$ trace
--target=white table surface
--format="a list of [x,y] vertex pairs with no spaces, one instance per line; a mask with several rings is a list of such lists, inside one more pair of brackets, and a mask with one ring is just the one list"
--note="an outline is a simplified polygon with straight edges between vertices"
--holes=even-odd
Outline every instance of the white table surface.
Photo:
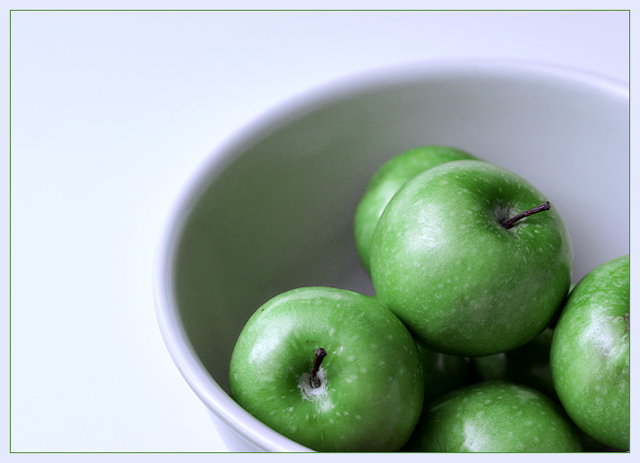
[[[113,12],[13,11],[11,16],[11,183],[10,452],[217,452],[226,450],[205,409],[175,367],[163,343],[155,317],[151,288],[153,253],[170,208],[183,186],[209,153],[241,127],[279,103],[322,84],[363,71],[409,62],[468,57],[505,58],[555,64],[588,71],[629,82],[629,12],[490,11],[220,12]],[[217,2],[129,2],[127,8],[234,8]],[[387,5],[322,4],[321,8],[425,8],[418,2],[387,2]],[[283,1],[272,8],[293,8],[297,4]],[[116,2],[100,2],[104,8],[124,7]],[[257,8],[240,1],[235,7]]]

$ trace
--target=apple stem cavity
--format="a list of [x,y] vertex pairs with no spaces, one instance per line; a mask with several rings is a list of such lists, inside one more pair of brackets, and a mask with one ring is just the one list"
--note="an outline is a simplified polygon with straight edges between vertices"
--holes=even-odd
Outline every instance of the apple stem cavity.
[[324,348],[319,347],[316,352],[310,379],[310,384],[312,388],[317,388],[321,386],[321,381],[317,378],[317,374],[320,367],[324,358],[327,354]]
[[538,206],[528,210],[522,212],[509,219],[504,220],[500,222],[502,226],[506,229],[510,229],[519,221],[524,218],[537,213],[543,211],[549,210],[551,206],[548,200],[546,202]]

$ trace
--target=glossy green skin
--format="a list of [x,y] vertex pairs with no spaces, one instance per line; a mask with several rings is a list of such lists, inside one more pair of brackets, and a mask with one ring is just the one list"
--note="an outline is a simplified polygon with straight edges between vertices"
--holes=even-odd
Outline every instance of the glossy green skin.
[[573,253],[569,233],[556,208],[532,215],[518,222],[513,228],[505,229],[499,222],[545,202],[546,198],[527,181],[504,169],[482,161],[456,161],[434,167],[409,180],[389,202],[376,228],[371,248],[372,278],[378,298],[403,321],[419,341],[432,350],[462,356],[484,356],[507,351],[521,346],[532,340],[548,326],[564,300],[569,288],[573,261]]
[[432,351],[418,344],[418,349],[421,361],[425,385],[425,397],[424,406],[427,406],[444,394],[451,391],[467,385],[470,381],[469,366],[466,358]]
[[560,401],[571,418],[583,431],[607,445],[620,450],[628,450],[630,440],[630,261],[628,254],[607,262],[595,268],[582,279],[571,293],[557,323],[551,347],[551,368],[554,382]]
[[553,334],[553,329],[547,328],[541,334],[525,345],[510,351],[488,356],[470,358],[471,367],[474,375],[479,381],[500,380],[505,380],[529,386],[539,390],[552,399],[558,401],[557,396],[553,382],[550,365],[550,351]]
[[559,406],[535,389],[504,381],[489,381],[461,388],[444,395],[424,413],[412,437],[406,447],[406,451],[445,452],[576,452],[582,449],[574,427],[564,417]]
[[354,231],[356,247],[362,263],[367,272],[370,272],[370,246],[376,225],[385,207],[396,192],[409,180],[419,173],[438,165],[456,160],[471,159],[478,159],[474,156],[459,149],[443,146],[429,145],[414,148],[404,152],[386,161],[372,177],[357,207],[354,219]]
[[[230,384],[232,397],[253,416],[287,437],[317,451],[392,451],[400,449],[408,440],[421,412],[424,394],[423,376],[416,344],[400,320],[373,298],[346,290],[322,287],[297,288],[276,296],[258,309],[243,328],[232,355],[230,370]],[[328,352],[322,364],[323,383],[313,396],[306,395],[299,385],[309,383],[301,378],[311,371],[315,352],[320,346]]]

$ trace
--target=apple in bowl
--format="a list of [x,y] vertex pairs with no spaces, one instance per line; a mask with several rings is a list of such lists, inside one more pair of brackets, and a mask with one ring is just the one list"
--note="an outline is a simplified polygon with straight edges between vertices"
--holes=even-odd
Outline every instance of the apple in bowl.
[[558,211],[539,190],[519,175],[487,162],[476,160],[458,160],[436,166],[413,177],[395,194],[386,207],[375,229],[371,249],[371,276],[378,298],[403,321],[418,340],[432,350],[462,356],[484,356],[511,350],[530,342],[547,327],[561,307],[570,286],[573,263],[573,251],[571,237]]
[[629,450],[630,438],[630,255],[624,255],[601,264],[581,279],[571,293],[557,323],[551,345],[550,364],[554,384],[560,400],[572,420],[585,432],[604,444],[620,450]]

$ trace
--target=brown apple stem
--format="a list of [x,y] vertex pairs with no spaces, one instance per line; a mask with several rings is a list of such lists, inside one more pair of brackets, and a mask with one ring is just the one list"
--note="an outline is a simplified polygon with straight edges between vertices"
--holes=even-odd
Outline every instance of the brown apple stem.
[[310,384],[312,388],[317,388],[321,386],[321,382],[316,376],[319,369],[324,358],[327,354],[323,348],[318,348],[315,354],[315,357],[311,373]]
[[509,229],[513,227],[518,221],[533,214],[550,209],[550,203],[547,201],[539,206],[538,206],[528,210],[524,211],[509,219],[502,221],[501,224],[505,229]]

